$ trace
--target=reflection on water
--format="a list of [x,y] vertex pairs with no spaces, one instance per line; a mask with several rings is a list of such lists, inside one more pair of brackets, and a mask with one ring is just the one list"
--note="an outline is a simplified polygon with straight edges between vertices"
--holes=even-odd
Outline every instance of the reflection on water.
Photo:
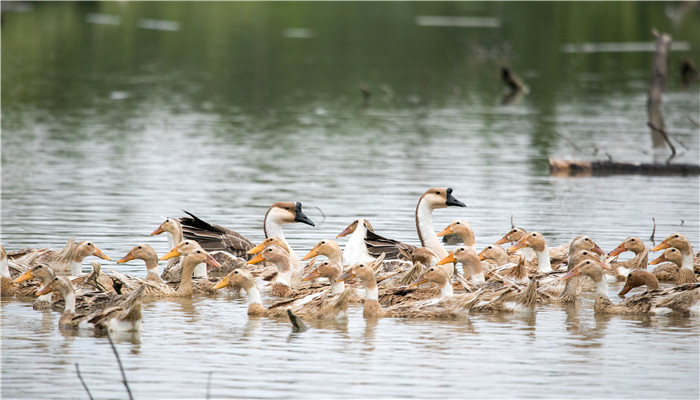
[[[263,215],[273,201],[300,201],[316,226],[285,226],[291,244],[303,254],[321,239],[334,237],[357,216],[368,218],[379,234],[417,244],[413,215],[418,196],[431,186],[450,186],[468,208],[436,210],[433,217],[436,230],[459,218],[472,224],[479,248],[500,238],[514,224],[542,232],[552,247],[585,232],[608,252],[632,234],[648,242],[656,220],[656,241],[673,232],[683,232],[697,248],[700,241],[700,186],[697,177],[606,176],[569,179],[548,176],[547,158],[613,157],[617,162],[651,160],[645,105],[650,66],[649,53],[562,54],[560,46],[583,41],[649,42],[651,21],[664,30],[663,3],[600,3],[594,11],[583,3],[385,3],[378,4],[160,3],[39,3],[24,7],[3,3],[2,112],[2,244],[9,248],[62,246],[70,235],[91,240],[115,260],[139,243],[151,244],[160,255],[168,250],[164,236],[149,236],[164,216],[181,216],[183,209],[261,241]],[[474,315],[459,321],[363,320],[361,308],[352,306],[347,322],[307,321],[310,331],[293,334],[287,320],[247,317],[245,296],[225,294],[214,297],[160,301],[145,304],[142,333],[114,337],[135,398],[252,397],[282,398],[471,397],[698,397],[698,319],[594,315],[590,294],[575,304],[542,306],[532,315]],[[57,329],[58,312],[32,310],[31,303],[2,299],[2,398],[86,397],[73,368],[76,363],[96,399],[126,396],[108,338]],[[671,75],[662,108],[668,128],[684,146],[678,162],[698,162],[697,86],[683,87]],[[463,28],[416,25],[416,16],[498,17],[500,28]],[[505,104],[496,59],[506,59],[527,83],[530,93]],[[691,13],[674,25],[674,39],[697,49],[700,25]],[[143,262],[102,263],[106,269],[145,276]],[[359,86],[371,91],[372,104],[365,104]],[[599,23],[600,14],[624,23]],[[614,302],[620,283],[609,288]]]

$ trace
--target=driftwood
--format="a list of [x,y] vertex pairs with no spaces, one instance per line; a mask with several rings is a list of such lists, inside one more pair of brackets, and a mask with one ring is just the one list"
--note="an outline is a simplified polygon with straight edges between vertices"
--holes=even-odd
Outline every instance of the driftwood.
[[655,45],[656,49],[653,63],[647,103],[648,123],[651,129],[653,148],[662,148],[665,143],[669,143],[667,136],[660,133],[665,130],[661,109],[662,95],[665,90],[668,74],[668,55],[671,46],[672,40],[671,36],[665,33],[659,33],[654,29],[652,32],[655,38]]
[[551,158],[549,159],[550,171],[550,175],[561,176],[584,176],[601,175],[624,174],[663,175],[696,175],[700,174],[700,165],[690,164],[670,164],[648,163],[626,163],[610,161],[576,161]]

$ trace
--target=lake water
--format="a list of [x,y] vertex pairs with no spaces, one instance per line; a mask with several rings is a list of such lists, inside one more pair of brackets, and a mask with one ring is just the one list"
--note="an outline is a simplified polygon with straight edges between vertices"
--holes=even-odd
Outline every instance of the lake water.
[[[623,176],[565,178],[549,176],[547,157],[650,162],[653,158],[645,108],[652,53],[575,53],[560,51],[565,44],[587,42],[650,42],[653,26],[689,44],[691,51],[671,52],[669,84],[663,99],[664,120],[681,154],[675,162],[698,163],[699,86],[680,85],[678,61],[688,56],[699,66],[700,25],[693,9],[672,21],[683,10],[674,4],[650,3],[338,3],[55,3],[2,4],[2,244],[9,250],[25,247],[61,247],[70,235],[91,240],[115,261],[139,243],[150,243],[160,255],[168,250],[165,237],[148,235],[165,216],[182,216],[182,209],[261,241],[263,215],[273,201],[300,201],[316,226],[294,225],[284,229],[300,255],[321,239],[336,237],[355,217],[366,217],[379,234],[417,244],[413,214],[418,197],[430,186],[450,187],[467,208],[436,210],[433,218],[436,231],[459,217],[472,224],[479,249],[502,236],[514,224],[543,233],[550,245],[558,245],[586,233],[608,252],[631,234],[648,241],[656,222],[656,243],[674,231],[687,235],[696,249],[700,244],[700,185],[697,177]],[[699,398],[700,322],[696,319],[594,315],[590,293],[573,306],[540,306],[534,316],[474,315],[457,322],[397,320],[363,321],[361,308],[352,306],[347,324],[310,323],[311,331],[293,335],[286,320],[248,318],[245,298],[226,295],[145,303],[142,334],[114,337],[135,398],[325,398],[392,397],[497,398],[532,397]],[[2,299],[2,398],[86,398],[73,366],[76,362],[95,398],[126,397],[114,356],[106,338],[57,330],[58,313],[33,311],[29,302]],[[513,104],[503,105],[499,64],[511,65],[531,91]],[[425,16],[464,16],[497,18],[495,27],[424,26]],[[102,264],[125,273],[146,275],[141,262]],[[371,89],[371,104],[364,104],[359,86]],[[612,301],[621,285],[610,285]]]

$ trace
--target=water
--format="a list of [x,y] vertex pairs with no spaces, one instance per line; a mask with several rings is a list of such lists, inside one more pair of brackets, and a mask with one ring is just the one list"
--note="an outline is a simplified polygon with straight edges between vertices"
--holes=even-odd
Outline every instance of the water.
[[[260,242],[263,215],[273,201],[301,201],[316,227],[290,225],[285,231],[300,255],[321,239],[335,237],[358,215],[369,219],[378,233],[417,244],[413,214],[418,197],[430,186],[450,186],[468,208],[436,210],[433,223],[438,231],[458,217],[471,223],[479,247],[494,242],[510,228],[510,222],[543,233],[552,246],[585,232],[608,252],[632,234],[648,242],[656,219],[656,242],[674,231],[686,234],[697,249],[700,241],[700,188],[697,177],[621,176],[562,178],[548,176],[547,157],[607,158],[624,161],[652,160],[645,107],[651,56],[647,53],[564,54],[560,45],[581,42],[651,41],[646,20],[698,49],[697,17],[691,13],[675,27],[664,17],[665,4],[598,4],[611,16],[632,23],[616,27],[592,23],[598,14],[580,4],[493,4],[473,3],[311,4],[49,3],[3,14],[2,241],[6,248],[61,247],[70,235],[91,240],[116,261],[138,243],[150,243],[160,255],[168,250],[164,236],[148,237],[164,216],[180,216],[182,208]],[[247,318],[246,299],[223,294],[216,297],[158,301],[144,305],[143,333],[115,338],[135,398],[205,397],[209,388],[211,397],[319,398],[396,397],[699,397],[698,319],[595,316],[589,294],[576,307],[540,306],[532,317],[475,315],[458,322],[390,320],[367,324],[354,306],[346,324],[310,323],[310,331],[292,335],[287,320]],[[2,299],[2,394],[3,398],[86,397],[73,367],[76,361],[95,398],[126,396],[107,338],[56,330],[59,313],[33,311],[30,303]],[[672,53],[671,75],[663,106],[667,127],[683,145],[678,162],[698,162],[698,86],[681,87],[674,64],[682,56],[698,57],[697,50]],[[425,27],[415,24],[418,15],[498,17],[502,25],[495,29]],[[497,66],[505,59],[530,86],[530,94],[504,107]],[[546,35],[520,33],[543,15],[553,16]],[[146,274],[141,262],[102,264],[125,273]],[[359,85],[372,89],[372,105],[363,106]],[[585,21],[567,30],[562,21]],[[621,285],[610,285],[612,299]]]

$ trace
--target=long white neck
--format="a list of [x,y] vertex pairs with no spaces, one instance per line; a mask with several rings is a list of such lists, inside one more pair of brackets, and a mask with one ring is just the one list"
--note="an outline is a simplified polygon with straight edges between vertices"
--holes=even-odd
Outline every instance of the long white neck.
[[70,272],[72,276],[80,276],[82,273],[82,261],[79,261],[73,260],[71,264],[71,272]]
[[261,295],[259,290],[256,285],[254,285],[246,289],[246,292],[248,296],[249,300],[249,304],[255,304],[253,303],[262,304]]
[[432,215],[433,207],[421,200],[417,206],[416,215],[416,224],[419,236],[422,246],[429,248],[441,259],[447,256],[448,252],[445,250],[433,228]]
[[331,280],[331,294],[333,294],[333,295],[342,293],[345,289],[345,285],[344,282],[336,282],[335,279]]
[[544,273],[550,272],[552,271],[549,253],[549,248],[545,244],[544,250],[540,252],[536,251],[536,253],[538,260],[538,273]]
[[194,269],[193,273],[193,277],[198,278],[207,278],[208,280],[207,268],[207,264],[205,263],[199,263]]
[[12,278],[9,272],[9,266],[8,261],[6,257],[4,257],[0,262],[0,276],[8,278]]
[[524,247],[526,248],[521,249],[521,253],[523,258],[527,261],[531,262],[532,261],[534,256],[534,252],[532,248],[528,247]]
[[601,277],[603,278],[595,282],[596,288],[596,293],[597,295],[601,295],[608,296],[608,285],[607,280],[605,277]]
[[485,282],[485,278],[483,272],[479,272],[481,273],[472,274],[471,277],[471,281],[475,283],[483,283]]
[[375,278],[375,282],[366,282],[364,286],[365,286],[365,293],[366,291],[365,299],[368,300],[374,300],[378,301],[378,288],[376,283],[376,279]]
[[278,267],[278,273],[276,277],[276,282],[279,283],[289,286],[291,286],[291,284],[292,270],[288,268],[279,269]]
[[366,226],[362,223],[358,223],[358,225],[345,246],[343,253],[343,264],[348,265],[360,262],[364,262],[373,260],[373,257],[369,255],[365,241],[367,230]]
[[68,293],[64,294],[64,298],[65,304],[64,313],[69,312],[73,314],[75,313],[75,309],[76,299],[75,294],[72,290]]
[[[278,237],[284,242],[287,247],[289,251],[290,258],[294,270],[300,269],[301,263],[299,258],[291,246],[288,242],[285,237],[282,229],[282,225],[277,219],[274,215],[268,215],[264,222],[266,238],[274,237]],[[269,214],[274,214],[274,212],[270,212]]]
[[446,280],[444,284],[440,287],[441,291],[441,297],[445,297],[452,296],[454,293],[453,287],[449,280]]
[[681,268],[689,269],[690,271],[694,271],[693,260],[693,255],[691,251],[689,254],[682,254],[682,263]]

